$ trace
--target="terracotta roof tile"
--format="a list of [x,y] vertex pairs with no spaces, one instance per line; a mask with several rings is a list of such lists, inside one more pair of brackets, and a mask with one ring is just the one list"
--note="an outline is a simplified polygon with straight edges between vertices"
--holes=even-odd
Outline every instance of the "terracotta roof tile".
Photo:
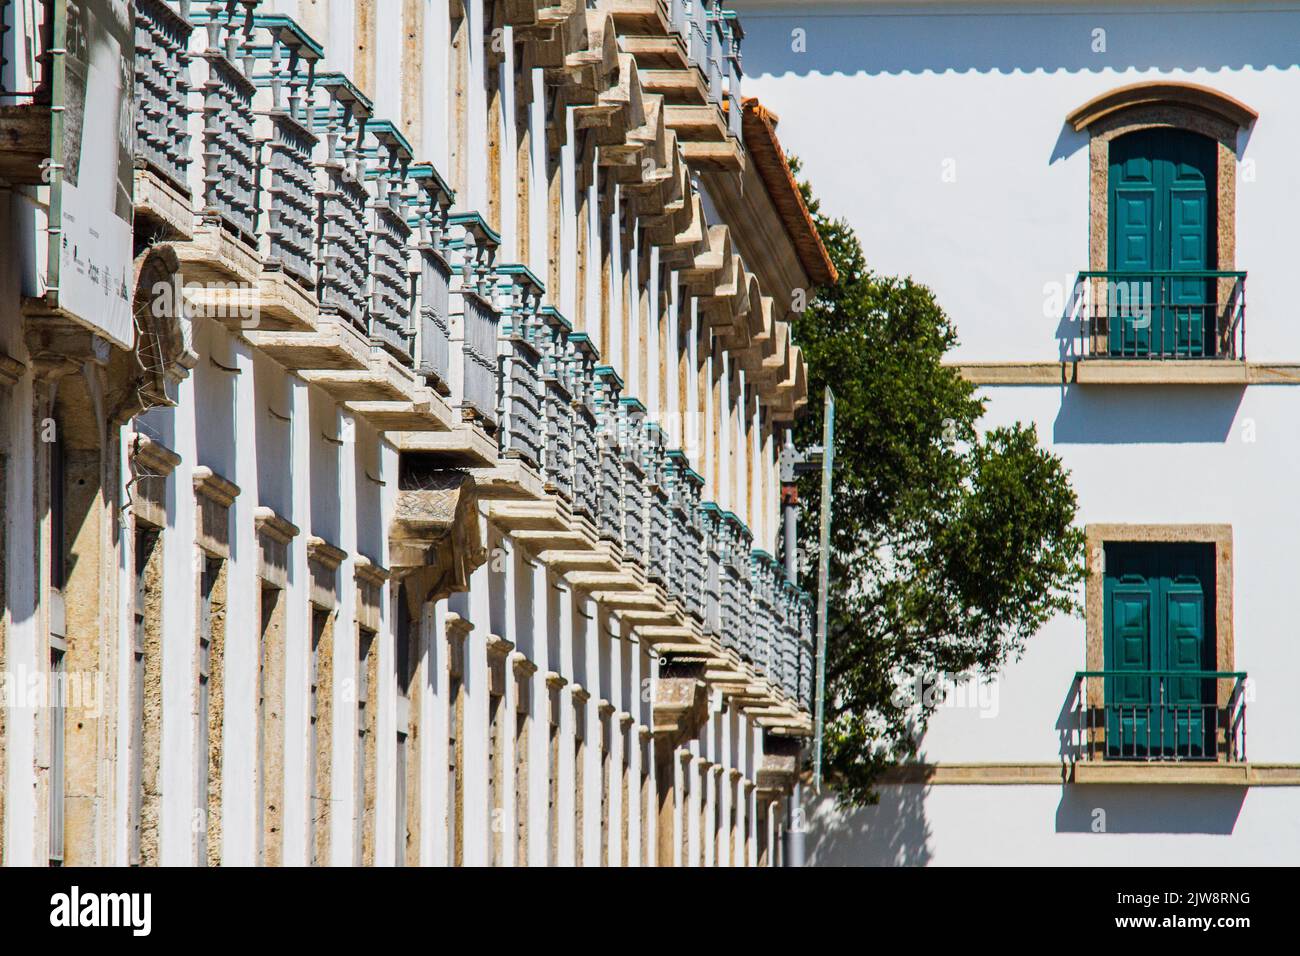
[[778,118],[754,98],[745,98],[743,102],[742,130],[746,148],[782,220],[804,268],[812,280],[819,285],[837,282],[838,275],[807,208],[774,130]]

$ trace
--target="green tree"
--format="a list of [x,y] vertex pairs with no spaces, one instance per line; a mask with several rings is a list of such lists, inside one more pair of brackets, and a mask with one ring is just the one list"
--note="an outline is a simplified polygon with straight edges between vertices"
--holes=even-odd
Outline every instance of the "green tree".
[[[1076,498],[1061,460],[1039,446],[1034,425],[976,430],[985,407],[972,386],[941,359],[957,343],[956,331],[929,289],[909,278],[880,277],[868,268],[860,242],[845,220],[825,217],[805,181],[800,187],[840,278],[835,285],[821,289],[795,321],[795,336],[808,364],[810,405],[794,430],[800,447],[822,442],[822,392],[829,383],[836,397],[834,494],[828,601],[827,687],[823,767],[830,784],[845,802],[858,805],[876,802],[875,785],[883,768],[915,755],[928,717],[942,700],[913,693],[918,677],[989,674],[1021,653],[1027,640],[1053,615],[1078,612],[1079,585],[1083,578],[1083,532],[1074,525]],[[799,539],[806,556],[802,584],[815,593],[821,477],[813,473],[799,480],[805,514]]]

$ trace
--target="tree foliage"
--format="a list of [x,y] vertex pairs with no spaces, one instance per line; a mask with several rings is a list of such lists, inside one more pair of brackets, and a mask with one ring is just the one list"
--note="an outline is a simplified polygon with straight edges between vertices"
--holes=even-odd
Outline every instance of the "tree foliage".
[[[874,786],[883,767],[915,755],[927,720],[941,700],[899,691],[936,676],[989,674],[1021,653],[1027,639],[1058,613],[1078,613],[1079,585],[1083,578],[1083,532],[1074,525],[1076,498],[1061,460],[1039,446],[1034,425],[977,430],[984,408],[973,387],[941,360],[958,343],[955,329],[929,289],[911,279],[876,275],[868,267],[859,240],[845,221],[827,218],[804,182],[803,194],[840,277],[835,285],[821,289],[795,321],[794,332],[809,369],[809,409],[795,426],[800,447],[822,442],[822,392],[829,383],[836,397],[834,497],[831,537],[824,770],[841,798],[852,804],[875,802]],[[820,474],[800,478],[804,588],[816,591]]]

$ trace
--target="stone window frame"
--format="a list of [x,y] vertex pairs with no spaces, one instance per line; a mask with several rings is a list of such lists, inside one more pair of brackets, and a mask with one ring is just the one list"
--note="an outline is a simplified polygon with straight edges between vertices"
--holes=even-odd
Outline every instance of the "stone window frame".
[[515,762],[514,771],[516,844],[515,849],[515,862],[518,867],[532,865],[529,859],[530,787],[529,783],[531,735],[533,731],[532,702],[532,683],[538,667],[521,652],[515,650],[507,657],[514,677],[516,721],[514,731]]
[[448,688],[447,707],[447,765],[449,769],[445,799],[445,816],[447,854],[446,865],[450,867],[464,866],[466,844],[465,811],[466,777],[465,772],[467,712],[466,665],[466,645],[474,624],[454,612],[448,612],[444,620],[444,626]]
[[[222,790],[225,670],[225,652],[228,622],[223,611],[220,627],[214,626],[208,637],[207,707],[208,717],[206,728],[196,719],[196,757],[202,763],[196,768],[195,797],[206,824],[194,832],[197,865],[220,866],[224,849]],[[216,561],[218,569],[214,589],[223,607],[228,603],[230,562],[230,508],[241,492],[240,487],[203,464],[192,469],[191,477],[195,500],[195,546],[202,557],[194,582],[196,604],[195,635],[196,649],[192,679],[197,696],[203,679],[198,649],[201,638],[199,618],[202,604],[201,584],[208,561]]]
[[1086,130],[1090,136],[1089,149],[1089,271],[1106,271],[1109,260],[1109,149],[1111,141],[1128,133],[1150,128],[1177,128],[1199,133],[1217,142],[1217,209],[1216,269],[1229,272],[1235,269],[1236,170],[1241,148],[1240,132],[1251,127],[1259,115],[1247,105],[1214,89],[1196,84],[1163,81],[1137,83],[1108,91],[1073,110],[1065,120],[1077,133]]
[[336,547],[321,537],[312,535],[307,539],[307,546],[309,581],[309,600],[312,605],[322,610],[332,613],[336,611],[338,604],[337,573],[346,556],[346,552]]
[[562,689],[568,684],[568,679],[553,671],[547,671],[544,682],[547,689],[547,806],[547,847],[549,866],[559,866],[561,857],[559,816],[562,787],[560,775],[563,717]]
[[[1227,523],[1176,524],[1097,523],[1085,525],[1086,582],[1085,587],[1085,670],[1104,671],[1104,546],[1109,543],[1200,543],[1214,545],[1215,585],[1215,671],[1235,672],[1235,643],[1233,625],[1234,559],[1232,525]],[[1094,681],[1089,683],[1087,707],[1102,707],[1104,684]],[[1217,707],[1226,707],[1232,695],[1232,688],[1227,680],[1217,681]],[[1225,754],[1216,753],[1216,761],[1225,760]]]
[[588,704],[591,700],[591,693],[579,683],[570,683],[570,700],[572,707],[573,730],[572,747],[573,758],[574,826],[573,866],[583,866],[586,859],[587,796],[586,791],[588,786],[587,767],[588,755],[593,729],[588,718]]
[[488,634],[486,641],[486,650],[488,669],[488,768],[487,781],[489,832],[489,866],[503,866],[507,857],[507,832],[495,822],[504,818],[504,803],[507,783],[506,764],[511,751],[511,736],[513,725],[506,703],[508,662],[515,644],[495,634]]
[[[298,527],[266,505],[259,505],[254,511],[255,534],[258,545],[258,576],[261,580],[258,647],[259,669],[257,725],[258,855],[260,864],[280,866],[283,850],[284,763],[286,749],[285,724],[287,601],[292,540],[301,532]],[[267,600],[274,601],[268,613]]]

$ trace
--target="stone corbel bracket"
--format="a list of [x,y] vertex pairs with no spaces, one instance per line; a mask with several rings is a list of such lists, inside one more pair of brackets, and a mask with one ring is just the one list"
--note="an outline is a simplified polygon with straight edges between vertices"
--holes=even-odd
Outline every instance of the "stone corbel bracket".
[[132,470],[132,478],[129,489],[131,507],[137,521],[142,521],[159,529],[166,528],[166,481],[180,461],[179,455],[159,442],[145,435],[130,431],[125,437]]
[[353,558],[354,579],[357,586],[357,597],[355,616],[358,625],[369,630],[377,632],[380,626],[380,617],[381,591],[384,584],[389,580],[390,574],[389,570],[372,562],[367,556],[359,554]]
[[259,506],[254,513],[254,521],[259,547],[259,574],[266,583],[281,589],[288,587],[288,546],[290,541],[300,533],[298,527],[279,515],[268,506]]
[[313,604],[325,610],[333,610],[337,605],[337,571],[347,554],[318,536],[311,536],[307,543],[308,564],[310,580],[310,599]]
[[389,559],[394,572],[403,583],[412,617],[417,617],[422,604],[468,590],[470,575],[487,559],[480,532],[477,489],[474,477],[462,471],[448,470],[433,473],[422,480],[420,488],[400,490],[389,529]]
[[203,550],[222,558],[229,558],[229,532],[228,509],[240,492],[239,486],[219,475],[207,466],[198,466],[193,469],[192,478],[197,507],[196,524],[196,542]]
[[791,791],[797,778],[799,767],[799,741],[794,738],[777,737],[769,734],[765,736],[764,753],[757,767],[755,784],[760,792],[784,795]]
[[704,681],[696,677],[661,677],[656,681],[653,708],[653,731],[655,735],[665,737],[673,745],[694,738],[708,717],[708,695]]
[[514,643],[495,634],[488,634],[486,641],[486,648],[489,670],[489,693],[496,696],[504,696],[506,687],[506,665],[515,647]]

